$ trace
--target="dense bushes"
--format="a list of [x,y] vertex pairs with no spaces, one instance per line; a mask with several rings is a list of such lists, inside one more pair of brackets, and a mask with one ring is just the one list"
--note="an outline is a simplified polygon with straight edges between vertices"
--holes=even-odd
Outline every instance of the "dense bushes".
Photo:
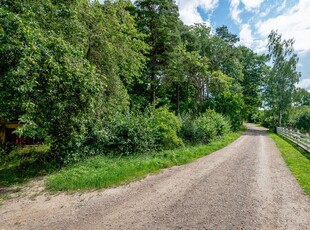
[[16,145],[12,143],[1,143],[0,141],[0,162],[6,158],[10,153],[14,148],[15,150]]
[[181,123],[177,117],[165,107],[154,110],[150,109],[143,113],[141,112],[135,112],[117,113],[112,116],[101,121],[97,121],[97,125],[93,126],[90,133],[85,141],[82,155],[96,155],[101,154],[128,155],[147,152],[152,150],[163,149],[170,149],[184,145],[181,139],[177,134],[181,127]]
[[68,156],[65,162],[72,162],[95,155],[114,155],[119,156],[145,153],[150,151],[168,149],[172,149],[184,146],[183,141],[189,144],[203,143],[207,143],[217,136],[224,135],[230,131],[230,122],[222,116],[211,110],[207,111],[196,118],[187,113],[180,119],[171,112],[165,106],[154,110],[150,109],[145,112],[135,112],[117,113],[113,116],[99,121],[93,126],[85,140],[80,146],[80,150]]
[[305,107],[301,107],[293,112],[291,115],[290,120],[290,122],[294,128],[299,129],[299,130],[309,132],[310,130],[310,107],[308,106],[303,106]]
[[[310,106],[301,106],[299,107],[295,107],[291,109],[289,113],[285,114],[283,114],[283,121],[281,126],[283,127],[287,127],[300,130],[300,131],[305,132],[310,132]],[[275,127],[279,125],[277,121],[277,116],[272,114],[271,111],[265,110],[266,111],[262,111],[255,117],[255,121],[263,126],[267,128],[269,128],[275,131]]]
[[[300,130],[301,131],[306,132],[310,132],[310,106],[298,106],[300,107],[295,107],[291,109],[289,113],[285,114],[283,114],[283,119],[282,126]],[[275,127],[279,125],[277,121],[277,116],[272,114],[272,112],[268,110],[264,110],[266,111],[262,111],[258,118],[258,122],[265,127],[275,130]]]
[[182,118],[182,128],[180,132],[180,135],[186,143],[207,143],[211,141],[214,137],[226,134],[230,131],[230,123],[228,119],[217,113],[212,110],[208,110],[196,118],[194,118],[189,114],[184,115]]
[[150,117],[145,115],[141,113],[129,113],[123,114],[119,113],[114,116],[108,120],[104,122],[105,127],[101,131],[96,133],[96,137],[98,138],[99,147],[99,151],[104,151],[101,153],[111,153],[119,155],[145,152],[156,147],[156,143],[153,126],[152,128]]
[[[66,144],[71,147],[61,156],[56,156],[52,154],[49,160],[56,163],[69,164],[83,160],[96,155],[109,155],[120,156],[127,155],[142,154],[153,151],[172,149],[180,147],[184,147],[184,143],[191,144],[208,143],[216,137],[226,134],[230,131],[230,121],[212,110],[209,110],[197,117],[189,113],[185,114],[179,118],[166,107],[162,107],[154,110],[153,108],[148,109],[144,112],[117,112],[112,116],[108,116],[102,119],[95,120],[89,119],[90,124],[85,123],[83,132],[78,135],[74,135],[75,141],[71,141]],[[0,159],[5,157],[11,150],[11,146],[0,146]]]
[[297,118],[296,119],[293,124],[295,128],[299,129],[300,130],[309,132],[310,130],[310,111],[304,111],[303,113],[299,114]]
[[179,119],[165,107],[164,108],[160,108],[154,111],[152,125],[155,131],[155,132],[157,143],[160,148],[167,149],[171,149],[177,147],[183,146],[182,138],[178,137],[177,132],[180,131],[181,127],[181,123]]

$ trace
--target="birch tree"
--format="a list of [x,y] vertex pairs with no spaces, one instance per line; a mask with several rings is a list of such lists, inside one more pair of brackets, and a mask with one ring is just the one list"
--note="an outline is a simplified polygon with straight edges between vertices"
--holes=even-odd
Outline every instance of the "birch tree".
[[294,40],[289,38],[288,40],[282,39],[282,35],[275,31],[271,31],[268,37],[269,41],[268,40],[269,59],[272,65],[270,73],[267,77],[265,81],[265,100],[266,104],[271,110],[275,119],[274,122],[281,126],[283,122],[283,117],[286,117],[287,113],[291,107],[293,99],[293,94],[295,90],[295,86],[298,82],[300,77],[300,73],[296,69],[298,61],[298,57],[293,48]]

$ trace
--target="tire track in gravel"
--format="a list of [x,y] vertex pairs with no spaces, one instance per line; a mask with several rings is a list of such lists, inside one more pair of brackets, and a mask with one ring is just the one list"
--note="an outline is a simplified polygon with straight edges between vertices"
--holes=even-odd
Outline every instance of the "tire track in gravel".
[[249,125],[247,132],[232,144],[208,156],[201,158],[190,164],[167,169],[156,175],[151,175],[144,179],[121,187],[80,194],[68,195],[62,194],[54,196],[42,195],[37,197],[34,201],[27,199],[17,199],[6,203],[0,209],[0,229],[306,229],[310,229],[310,202],[286,166],[279,152],[274,143],[267,135],[264,129]]

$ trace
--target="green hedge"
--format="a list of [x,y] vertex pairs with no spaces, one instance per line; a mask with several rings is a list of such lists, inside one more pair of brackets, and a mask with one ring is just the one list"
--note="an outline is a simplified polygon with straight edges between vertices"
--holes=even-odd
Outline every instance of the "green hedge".
[[180,135],[186,143],[207,143],[217,136],[220,136],[226,134],[230,131],[230,121],[226,118],[212,110],[207,110],[205,113],[201,114],[196,118],[189,114],[182,115],[182,127],[180,133]]

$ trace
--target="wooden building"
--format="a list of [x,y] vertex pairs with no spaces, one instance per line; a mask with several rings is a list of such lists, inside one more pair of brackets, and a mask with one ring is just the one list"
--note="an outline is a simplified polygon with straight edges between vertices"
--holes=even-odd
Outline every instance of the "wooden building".
[[0,142],[4,143],[5,142],[10,142],[18,144],[22,144],[23,142],[23,138],[18,136],[17,134],[13,133],[19,125],[20,126],[22,125],[17,123],[19,122],[5,122],[4,120],[0,119]]
[[22,126],[22,124],[20,124],[16,121],[17,122],[6,122],[2,119],[0,117],[0,143],[8,142],[17,144],[18,145],[35,145],[41,143],[42,143],[43,140],[27,137],[19,136],[13,132],[15,131],[17,127]]

